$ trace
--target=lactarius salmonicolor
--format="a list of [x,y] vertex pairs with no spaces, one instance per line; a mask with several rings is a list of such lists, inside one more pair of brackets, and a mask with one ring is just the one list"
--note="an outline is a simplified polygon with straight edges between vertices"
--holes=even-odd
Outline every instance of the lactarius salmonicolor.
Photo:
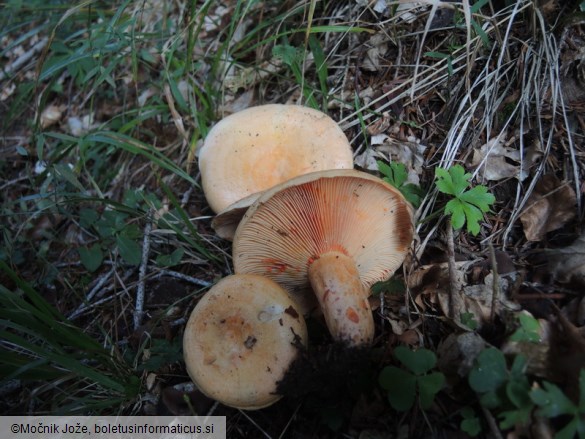
[[303,346],[307,344],[307,331],[304,319],[297,306],[282,287],[265,276],[245,275],[232,275],[222,279],[207,292],[194,308],[186,326],[183,341],[185,364],[191,379],[204,394],[228,406],[250,410],[262,408],[272,404],[282,397],[276,393],[277,382],[281,380]]
[[328,327],[334,339],[356,346],[371,343],[374,333],[374,322],[368,299],[371,285],[378,281],[387,280],[402,263],[413,239],[413,212],[411,206],[397,189],[377,177],[355,170],[328,170],[304,175],[290,180],[263,193],[247,211],[237,229],[233,244],[233,258],[235,273],[252,273],[267,276],[282,285],[297,302],[303,313],[309,313],[311,306],[311,289],[314,291]]
[[203,190],[211,209],[218,214],[212,224],[218,235],[231,240],[236,227],[243,214],[262,191],[302,174],[329,169],[353,169],[353,159],[351,147],[344,133],[334,120],[322,112],[302,106],[275,104],[269,104],[249,108],[225,117],[210,130],[199,152],[199,165]]

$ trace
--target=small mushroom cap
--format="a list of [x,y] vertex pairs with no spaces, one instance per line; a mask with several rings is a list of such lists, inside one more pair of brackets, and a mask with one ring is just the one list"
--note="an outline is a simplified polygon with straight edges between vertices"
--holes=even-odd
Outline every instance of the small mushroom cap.
[[262,408],[272,404],[282,397],[276,393],[277,385],[297,355],[300,344],[307,345],[307,331],[303,317],[284,289],[270,279],[255,275],[231,275],[221,280],[208,291],[195,307],[187,323],[183,340],[184,357],[187,371],[193,381],[204,394],[226,405],[249,410]]
[[247,211],[237,229],[233,244],[233,260],[235,273],[252,273],[266,276],[274,280],[284,287],[299,305],[303,313],[307,314],[315,304],[308,277],[308,268],[315,259],[329,251],[339,251],[353,258],[361,280],[367,290],[377,281],[387,280],[401,264],[412,242],[414,232],[412,207],[397,189],[377,177],[355,170],[328,170],[300,176],[264,192]]
[[249,108],[228,116],[216,124],[209,132],[199,152],[199,168],[201,172],[202,185],[208,202],[214,212],[221,212],[237,201],[255,193],[260,192],[298,175],[326,169],[341,169],[353,167],[353,158],[351,148],[347,139],[340,127],[327,115],[311,108],[293,105],[269,104]]

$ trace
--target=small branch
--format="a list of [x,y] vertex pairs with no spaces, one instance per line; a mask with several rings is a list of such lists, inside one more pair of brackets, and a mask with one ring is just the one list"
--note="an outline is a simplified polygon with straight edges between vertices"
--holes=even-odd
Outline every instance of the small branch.
[[144,233],[142,251],[142,260],[139,269],[139,278],[137,286],[134,319],[134,330],[138,329],[141,324],[144,313],[145,281],[150,250],[150,236],[152,228],[152,221],[149,217],[144,229]]
[[39,41],[30,49],[24,53],[11,64],[7,66],[0,73],[0,81],[11,75],[21,68],[22,66],[33,58],[35,54],[43,50],[48,42],[48,38],[46,37]]
[[171,277],[189,282],[190,283],[203,287],[211,287],[213,284],[210,282],[198,279],[188,275],[174,271],[170,270],[162,269],[157,274],[152,277],[154,279],[158,279],[165,276]]
[[458,287],[455,259],[454,243],[453,228],[452,224],[451,217],[449,217],[447,223],[447,251],[449,275],[450,280],[449,285],[449,299],[448,306],[449,318],[453,319],[455,318],[454,305],[455,295],[458,294],[457,285]]
[[87,309],[91,300],[102,288],[114,273],[115,267],[106,273],[101,275],[98,279],[94,286],[86,296],[85,300],[82,304],[78,306],[78,308],[69,315],[69,319],[72,319],[80,315],[83,310]]
[[[110,282],[104,289],[100,290],[100,289],[110,278],[110,274],[116,274],[114,268],[110,271],[101,277],[97,284],[92,289],[86,298],[85,303],[81,305],[67,317],[69,320],[73,320],[92,308],[97,306],[119,295],[119,293],[93,303],[88,303],[90,299],[95,296],[100,297],[104,296],[106,292],[113,290],[115,286],[114,282]],[[131,276],[135,269],[131,268],[125,272],[121,279],[124,282]]]
[[485,418],[494,438],[499,439],[503,439],[501,432],[498,427],[496,421],[493,416],[489,410],[482,406],[481,407],[482,411]]
[[490,321],[493,323],[495,317],[497,306],[498,301],[500,296],[500,282],[494,248],[492,243],[490,240],[489,245],[489,249],[490,261],[492,268],[492,273],[493,277],[492,282],[492,298],[490,314]]

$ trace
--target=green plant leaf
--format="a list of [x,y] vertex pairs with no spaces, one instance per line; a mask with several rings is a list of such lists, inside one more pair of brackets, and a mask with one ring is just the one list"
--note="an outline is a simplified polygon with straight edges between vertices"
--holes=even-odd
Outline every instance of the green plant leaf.
[[497,390],[506,380],[508,375],[504,354],[499,350],[495,348],[489,348],[482,351],[478,356],[476,360],[476,364],[472,369],[469,375],[468,380],[470,385],[473,390],[479,393],[484,393]]
[[474,235],[478,234],[480,230],[479,223],[482,220],[483,216],[480,210],[476,207],[474,205],[463,202],[462,207],[465,217],[465,221],[467,225],[467,230]]
[[482,430],[481,423],[475,412],[472,408],[467,406],[462,409],[461,414],[463,418],[460,425],[460,429],[464,432],[468,434],[473,437],[477,436]]
[[469,173],[465,173],[464,168],[460,165],[453,165],[448,171],[442,168],[437,168],[435,171],[436,179],[436,187],[443,193],[457,197],[466,190],[469,184],[468,181],[473,176]]
[[435,354],[431,351],[423,348],[413,351],[403,346],[399,346],[394,349],[394,356],[408,369],[416,375],[422,375],[428,372],[435,367],[437,359]]
[[462,324],[466,326],[470,329],[473,330],[477,329],[480,326],[475,318],[475,315],[471,312],[463,312],[465,313],[460,313],[460,319]]
[[519,315],[520,326],[510,337],[510,341],[525,342],[540,342],[540,337],[539,331],[540,329],[540,325],[537,319],[528,314],[523,313]]
[[490,211],[490,205],[495,202],[495,197],[487,191],[486,187],[480,185],[468,190],[469,181],[472,176],[470,173],[466,173],[463,167],[459,165],[454,165],[448,171],[442,168],[437,168],[435,171],[436,179],[435,184],[439,191],[453,197],[452,199],[447,202],[444,208],[444,213],[451,216],[452,227],[456,230],[462,228],[466,222],[468,232],[474,235],[478,234],[480,230],[479,224],[482,218],[484,213]]
[[377,162],[378,168],[384,176],[384,180],[395,187],[400,188],[406,181],[408,177],[408,173],[404,164],[401,163],[391,162],[387,164],[382,161],[378,160]]
[[95,209],[92,209],[84,208],[80,210],[79,214],[80,226],[84,228],[88,228],[90,227],[98,220],[99,216]]
[[102,264],[103,260],[103,253],[100,245],[96,243],[90,247],[80,247],[78,250],[80,257],[81,261],[84,266],[89,272],[94,272]]
[[585,438],[585,421],[584,421],[577,417],[574,417],[571,421],[555,434],[555,439],[572,439],[577,437],[581,439]]
[[493,391],[489,391],[481,395],[479,399],[481,405],[486,408],[491,409],[495,409],[501,407],[503,403],[503,398],[500,397],[499,392]]
[[533,404],[530,398],[530,387],[526,381],[526,383],[521,381],[510,380],[506,385],[506,395],[511,402],[518,408],[528,408],[532,409]]
[[417,209],[421,204],[422,198],[424,194],[423,190],[420,186],[410,183],[399,188],[399,189],[406,199],[408,201]]
[[473,205],[479,209],[483,212],[488,212],[490,209],[490,205],[495,202],[495,197],[490,193],[488,193],[487,187],[479,185],[474,187],[467,191],[460,194],[459,199],[465,202]]
[[554,417],[567,414],[577,414],[577,409],[573,403],[562,391],[559,387],[549,382],[545,381],[543,383],[543,388],[537,388],[532,390],[530,397],[535,404],[539,406],[539,415],[547,417]]
[[507,429],[519,424],[526,424],[530,421],[531,415],[532,407],[524,407],[526,408],[512,410],[508,410],[501,412],[498,416],[500,419],[499,427],[503,429]]
[[156,261],[157,265],[164,267],[168,267],[173,266],[179,264],[184,254],[184,248],[176,248],[171,254],[159,255],[157,256]]
[[386,366],[381,372],[379,376],[379,383],[387,392],[389,402],[395,410],[402,411],[407,411],[412,407],[415,401],[416,393],[416,384],[417,380],[414,375],[399,368],[392,366]]
[[118,235],[116,238],[116,242],[120,255],[128,264],[133,265],[139,265],[141,261],[141,248],[138,243],[134,240],[127,237],[123,235]]
[[436,395],[442,388],[445,382],[445,376],[440,372],[432,372],[432,373],[418,377],[418,383],[420,407],[424,410],[430,409]]
[[465,223],[465,213],[463,205],[460,200],[456,199],[451,199],[446,205],[444,210],[445,214],[451,214],[451,221],[452,227],[456,230],[461,229]]
[[424,193],[421,187],[411,183],[405,184],[408,178],[408,172],[404,164],[395,162],[386,163],[378,159],[377,163],[379,171],[383,176],[383,180],[390,184],[399,190],[403,195],[415,208],[420,206],[422,197]]

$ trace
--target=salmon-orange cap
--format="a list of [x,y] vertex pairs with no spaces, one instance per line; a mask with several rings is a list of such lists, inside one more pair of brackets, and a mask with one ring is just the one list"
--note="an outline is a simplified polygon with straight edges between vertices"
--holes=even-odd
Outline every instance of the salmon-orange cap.
[[233,260],[235,273],[251,273],[267,276],[282,285],[300,305],[303,313],[307,313],[314,304],[308,277],[309,266],[322,254],[333,251],[342,253],[352,258],[358,270],[360,279],[367,290],[376,282],[388,279],[402,263],[411,245],[414,231],[412,207],[397,189],[375,176],[355,170],[326,170],[297,177],[264,192],[246,212],[236,231],[233,244]]
[[282,397],[276,393],[277,382],[281,380],[298,353],[301,346],[307,344],[307,331],[303,316],[284,289],[268,278],[254,275],[231,275],[221,280],[206,293],[193,310],[184,331],[183,346],[186,368],[192,380],[204,394],[226,405],[249,410],[262,408],[272,404]]
[[211,208],[216,213],[224,211],[231,205],[244,198],[260,192],[296,176],[320,170],[353,168],[352,150],[346,137],[335,121],[322,112],[302,106],[275,104],[269,104],[249,108],[228,116],[216,124],[209,132],[199,152],[199,165],[204,193]]

